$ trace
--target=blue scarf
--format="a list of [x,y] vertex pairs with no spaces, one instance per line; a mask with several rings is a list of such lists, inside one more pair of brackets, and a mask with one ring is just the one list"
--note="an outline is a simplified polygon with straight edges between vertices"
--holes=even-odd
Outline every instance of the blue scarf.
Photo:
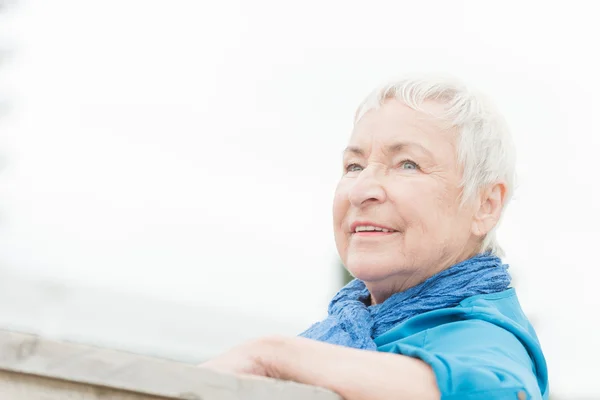
[[378,348],[372,339],[381,335],[400,323],[416,315],[437,309],[455,307],[463,300],[474,295],[500,292],[507,289],[511,280],[507,270],[509,265],[503,265],[498,257],[486,253],[478,255],[457,264],[431,277],[422,283],[410,288],[403,292],[396,293],[380,304],[367,306],[370,301],[370,294],[363,282],[356,278],[338,292],[330,303],[326,319],[313,325],[299,336],[330,343],[359,349],[374,350]]

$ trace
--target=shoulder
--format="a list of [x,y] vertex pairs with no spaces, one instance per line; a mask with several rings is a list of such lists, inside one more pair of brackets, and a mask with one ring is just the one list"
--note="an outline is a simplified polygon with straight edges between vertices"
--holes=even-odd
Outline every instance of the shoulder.
[[375,339],[377,345],[381,346],[404,337],[426,333],[430,335],[467,331],[475,334],[484,331],[506,331],[515,336],[520,340],[537,342],[537,337],[533,328],[523,312],[519,303],[514,289],[510,289],[497,293],[470,297],[464,300],[455,307],[440,309],[423,313],[406,320]]
[[491,295],[476,296],[466,299],[455,307],[427,312],[411,318],[375,339],[379,351],[393,352],[420,358],[432,365],[439,379],[452,381],[452,375],[456,378],[454,382],[462,381],[468,383],[470,379],[457,378],[478,376],[491,385],[497,378],[504,381],[502,388],[509,382],[521,383],[528,381],[527,387],[537,386],[542,393],[547,392],[547,367],[540,345],[534,330],[522,311],[513,289]]

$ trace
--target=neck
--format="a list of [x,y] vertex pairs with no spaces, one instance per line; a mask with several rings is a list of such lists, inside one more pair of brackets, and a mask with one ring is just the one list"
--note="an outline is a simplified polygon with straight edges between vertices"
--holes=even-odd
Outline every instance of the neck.
[[422,266],[413,268],[409,271],[391,276],[385,278],[379,281],[364,282],[370,294],[371,305],[381,304],[391,296],[396,293],[402,292],[423,282],[434,275],[452,266],[468,259],[478,254],[478,251],[469,250],[456,256],[450,257],[444,257],[443,260],[434,265],[426,267]]

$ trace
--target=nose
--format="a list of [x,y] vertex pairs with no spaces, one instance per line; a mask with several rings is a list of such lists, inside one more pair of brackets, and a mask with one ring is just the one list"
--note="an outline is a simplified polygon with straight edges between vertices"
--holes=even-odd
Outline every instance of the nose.
[[376,168],[371,168],[367,167],[361,172],[355,180],[353,185],[349,192],[349,200],[352,205],[356,207],[364,207],[371,204],[383,203],[386,199],[386,192],[378,174]]

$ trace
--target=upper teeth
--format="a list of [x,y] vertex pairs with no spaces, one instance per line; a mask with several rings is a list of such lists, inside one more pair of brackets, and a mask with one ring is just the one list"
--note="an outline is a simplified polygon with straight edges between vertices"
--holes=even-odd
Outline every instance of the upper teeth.
[[386,232],[390,232],[393,231],[388,229],[372,226],[358,226],[355,228],[355,232],[370,231],[377,231]]

